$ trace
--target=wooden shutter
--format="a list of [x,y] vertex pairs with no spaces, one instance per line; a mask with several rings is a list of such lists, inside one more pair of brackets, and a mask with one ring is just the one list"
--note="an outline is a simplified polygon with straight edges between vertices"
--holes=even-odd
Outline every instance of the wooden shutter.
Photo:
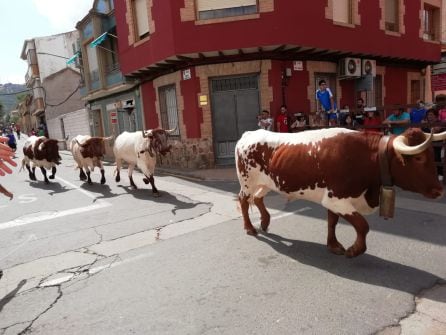
[[134,13],[136,21],[136,25],[138,33],[139,38],[140,37],[148,33],[149,33],[149,24],[148,19],[147,4],[147,0],[135,0],[134,3]]
[[352,23],[352,1],[350,0],[336,0],[336,2],[333,7],[333,21],[338,22],[348,23]]

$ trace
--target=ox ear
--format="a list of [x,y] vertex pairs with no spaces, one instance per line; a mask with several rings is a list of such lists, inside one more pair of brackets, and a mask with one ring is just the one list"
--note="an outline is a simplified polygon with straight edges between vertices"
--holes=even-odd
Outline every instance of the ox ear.
[[150,130],[142,130],[142,134],[144,138],[147,138],[153,135],[152,132],[151,128]]

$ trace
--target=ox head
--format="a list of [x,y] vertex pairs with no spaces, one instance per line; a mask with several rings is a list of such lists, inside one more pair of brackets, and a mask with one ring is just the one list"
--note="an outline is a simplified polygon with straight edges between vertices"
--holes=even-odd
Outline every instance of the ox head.
[[391,160],[390,167],[392,177],[396,185],[406,190],[423,194],[425,196],[431,198],[437,198],[442,196],[443,192],[443,187],[438,179],[432,145],[432,141],[438,141],[446,139],[446,132],[438,134],[428,134],[424,133],[419,129],[411,128],[401,135],[396,137],[393,141],[393,147],[395,155]]
[[49,162],[54,162],[52,163],[60,164],[61,158],[59,154],[59,149],[58,144],[61,140],[42,138],[42,140],[38,145],[38,152],[35,153],[36,159],[45,159]]
[[157,152],[164,156],[170,151],[172,145],[168,145],[168,135],[169,135],[176,131],[176,128],[169,130],[159,129],[143,130],[142,133],[144,138],[149,138],[150,142],[148,150],[149,154],[153,157],[153,151]]

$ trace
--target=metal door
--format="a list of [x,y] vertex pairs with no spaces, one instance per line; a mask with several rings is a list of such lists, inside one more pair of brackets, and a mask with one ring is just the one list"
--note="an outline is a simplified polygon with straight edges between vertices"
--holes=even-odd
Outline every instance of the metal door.
[[219,165],[230,165],[234,164],[234,153],[236,143],[245,131],[257,129],[257,117],[260,109],[258,85],[258,75],[251,75],[249,76],[213,79],[212,78],[211,83],[212,123],[213,121],[213,138],[216,157],[216,163]]
[[104,136],[104,133],[102,119],[101,110],[97,109],[96,110],[92,110],[92,114],[93,128],[94,136],[98,136],[100,137]]

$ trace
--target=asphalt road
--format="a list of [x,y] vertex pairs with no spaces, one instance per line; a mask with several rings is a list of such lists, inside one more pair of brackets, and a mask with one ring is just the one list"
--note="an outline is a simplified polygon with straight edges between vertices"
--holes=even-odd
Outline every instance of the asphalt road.
[[[266,203],[271,211],[272,219],[269,232],[255,237],[245,235],[235,201],[238,185],[234,182],[200,181],[158,175],[154,180],[162,195],[155,199],[139,173],[133,175],[139,190],[130,189],[125,169],[119,183],[114,182],[112,165],[106,167],[107,185],[99,185],[99,171],[92,173],[93,185],[87,185],[80,181],[68,152],[62,152],[63,161],[53,182],[46,186],[37,170],[38,182],[31,182],[24,170],[0,181],[16,195],[12,201],[0,197],[0,267],[5,271],[0,283],[0,334],[320,334],[372,334],[396,324],[415,310],[415,296],[446,279],[446,199],[434,202],[412,194],[399,191],[395,219],[386,221],[373,214],[368,219],[371,227],[366,254],[354,259],[334,255],[326,251],[326,212],[319,205],[307,202],[287,202],[278,195],[268,195]],[[351,225],[340,223],[337,230],[339,240],[347,247],[353,242],[355,235]],[[252,217],[258,218],[257,210],[252,209]],[[432,297],[444,303],[444,297]]]

